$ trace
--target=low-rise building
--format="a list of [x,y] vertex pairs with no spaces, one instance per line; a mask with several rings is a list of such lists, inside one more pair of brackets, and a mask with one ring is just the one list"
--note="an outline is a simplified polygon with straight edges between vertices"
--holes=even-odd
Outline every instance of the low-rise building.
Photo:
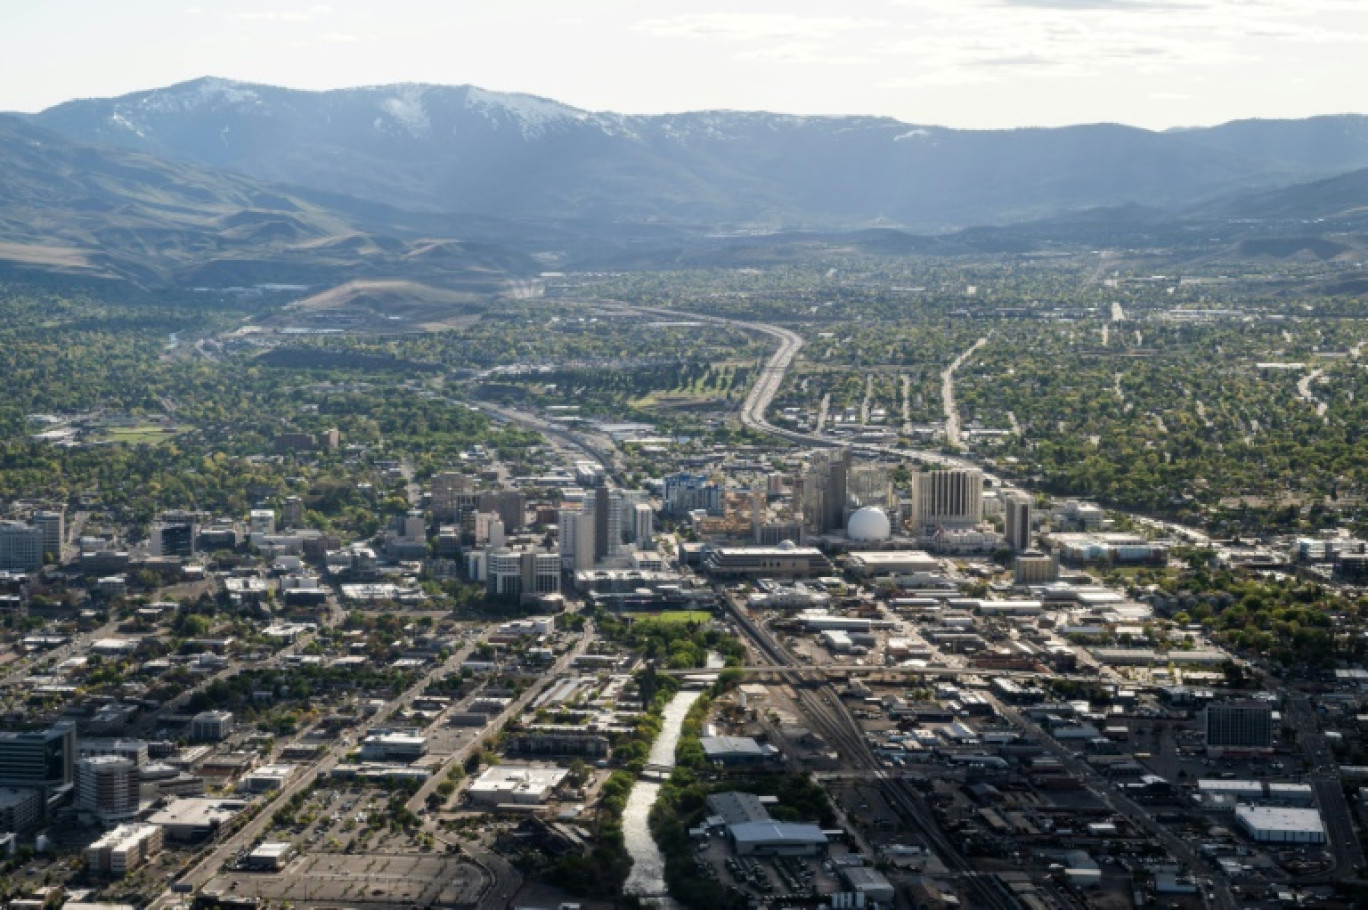
[[367,762],[413,762],[427,754],[427,741],[425,737],[409,733],[391,732],[376,732],[362,740],[360,755],[361,760]]
[[540,805],[546,801],[568,774],[566,770],[554,767],[529,765],[497,765],[490,768],[472,783],[467,792],[472,804],[483,806],[495,806],[503,804],[524,805]]
[[1313,808],[1297,808],[1245,805],[1236,807],[1235,817],[1238,824],[1254,841],[1262,843],[1287,843],[1320,844],[1326,842],[1326,833],[1319,811]]
[[246,859],[246,864],[249,869],[274,872],[280,870],[286,866],[294,853],[294,846],[287,842],[263,842],[249,853]]
[[231,735],[234,728],[234,719],[231,711],[204,711],[194,716],[191,720],[189,733],[192,740],[203,742],[221,741]]
[[247,801],[215,798],[186,798],[173,800],[148,818],[148,823],[162,828],[166,840],[181,842],[197,842],[210,836],[222,825],[247,806]]
[[118,876],[137,868],[161,850],[163,839],[162,828],[151,824],[125,824],[112,829],[84,850],[83,857],[86,868],[92,872]]

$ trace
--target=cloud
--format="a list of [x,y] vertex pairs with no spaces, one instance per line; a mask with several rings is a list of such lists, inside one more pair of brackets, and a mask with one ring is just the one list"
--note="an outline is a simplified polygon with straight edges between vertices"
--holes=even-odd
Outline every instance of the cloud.
[[363,40],[358,36],[346,33],[336,32],[327,32],[320,36],[319,40],[321,43],[336,44],[355,43]]
[[746,42],[770,40],[825,39],[833,33],[886,27],[888,23],[882,20],[850,17],[811,17],[777,14],[726,13],[705,13],[642,20],[633,26],[633,30],[658,37],[702,39],[732,42]]
[[331,15],[332,9],[328,4],[316,4],[306,8],[258,11],[247,11],[236,14],[235,18],[244,21],[271,22],[311,22]]
[[741,60],[809,65],[842,66],[862,65],[878,62],[876,57],[856,55],[845,55],[834,53],[824,45],[811,42],[799,42],[795,41],[775,44],[736,53],[736,59]]

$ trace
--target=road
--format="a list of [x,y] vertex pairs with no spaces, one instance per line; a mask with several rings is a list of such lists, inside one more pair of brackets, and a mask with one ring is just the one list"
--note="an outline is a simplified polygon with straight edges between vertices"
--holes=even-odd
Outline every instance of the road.
[[900,776],[892,776],[874,754],[861,728],[831,685],[820,677],[815,688],[790,653],[777,644],[748,614],[744,606],[727,596],[725,601],[738,626],[759,652],[788,673],[795,700],[816,730],[838,749],[846,762],[865,771],[868,778],[875,782],[888,803],[937,855],[947,868],[957,875],[966,895],[972,898],[968,906],[990,910],[1013,910],[1021,905],[1008,892],[997,877],[980,875],[950,840],[917,791]]
[[[407,808],[423,819],[425,829],[442,842],[458,846],[488,875],[489,883],[480,896],[479,907],[500,908],[509,906],[522,883],[522,875],[498,854],[470,842],[449,840],[436,825],[436,815],[427,811],[427,799],[445,779],[450,768],[465,761],[476,747],[484,742],[484,735],[478,735],[465,746],[456,750],[434,769],[430,777],[407,803]],[[543,678],[553,679],[569,670],[577,656],[582,655],[595,638],[593,623],[587,621],[581,639],[554,663]],[[500,730],[508,721],[519,716],[543,687],[530,686],[522,695],[489,721],[483,730],[493,732]],[[434,723],[441,724],[455,707],[454,703]]]
[[[1170,855],[1186,864],[1190,874],[1199,877],[1206,867],[1189,843],[1158,823],[1144,808],[1117,792],[1089,765],[1080,759],[1032,721],[988,693],[983,696],[993,705],[994,709],[1016,729],[1033,731],[1037,739],[1061,764],[1068,773],[1081,782],[1116,815],[1124,817],[1135,827],[1161,842]],[[1212,877],[1211,900],[1204,903],[1220,910],[1237,910],[1237,905],[1226,878],[1219,873]]]
[[[862,664],[825,664],[811,669],[824,673],[833,672],[852,674],[871,674],[892,673],[901,677],[911,675],[949,677],[994,677],[1038,679],[1041,675],[1040,671],[974,667],[939,667],[935,666],[913,667]],[[774,673],[781,669],[770,663],[727,668],[745,673]],[[1071,674],[1051,673],[1049,678],[1054,679],[1096,683],[1099,678],[1094,674]],[[692,676],[707,672],[695,668],[683,670],[663,669],[657,671],[660,675]]]
[[987,343],[988,337],[981,337],[970,347],[956,357],[941,375],[941,391],[945,425],[946,444],[956,449],[963,449],[960,427],[960,419],[954,396],[954,376],[956,371],[980,348]]
[[1365,867],[1365,856],[1354,825],[1352,810],[1346,800],[1327,739],[1320,730],[1317,714],[1304,694],[1289,693],[1286,702],[1285,720],[1296,732],[1298,741],[1306,756],[1310,769],[1307,780],[1312,786],[1326,831],[1327,846],[1332,858],[1333,866],[1324,872],[1298,879],[1303,883],[1329,882],[1358,876]]
[[[277,792],[274,800],[263,807],[256,817],[223,840],[202,860],[183,872],[177,881],[197,891],[218,873],[223,866],[268,829],[275,814],[274,807],[283,804],[318,778],[327,775],[340,761],[354,744],[352,733],[344,733],[311,766],[295,776],[291,782]],[[439,674],[457,669],[475,648],[473,642],[423,675],[409,688],[386,707],[390,710],[402,710],[424,691],[431,680]],[[149,910],[165,910],[183,901],[185,896],[172,893],[169,889],[149,905]]]

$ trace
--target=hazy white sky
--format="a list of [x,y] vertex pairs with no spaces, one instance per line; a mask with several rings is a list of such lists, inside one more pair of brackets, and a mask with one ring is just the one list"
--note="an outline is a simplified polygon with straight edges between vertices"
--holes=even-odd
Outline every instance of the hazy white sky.
[[537,94],[587,109],[645,113],[713,108],[758,109],[807,114],[879,114],[919,123],[988,127],[1115,121],[1153,127],[1205,124],[1243,117],[1297,117],[1323,113],[1368,112],[1368,0],[853,0],[819,3],[808,0],[364,0],[233,0],[0,0],[0,110],[37,110],[70,98],[114,95],[209,75],[309,89],[401,82],[464,84]]

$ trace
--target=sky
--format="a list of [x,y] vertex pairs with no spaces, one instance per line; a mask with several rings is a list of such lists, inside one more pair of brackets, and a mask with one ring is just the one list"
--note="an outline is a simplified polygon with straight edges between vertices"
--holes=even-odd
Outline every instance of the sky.
[[800,0],[369,0],[234,0],[0,0],[0,110],[35,111],[73,98],[114,96],[208,75],[312,90],[401,82],[460,84],[539,95],[585,109],[644,114],[707,109],[764,110],[800,114],[889,116],[912,123],[983,129],[1114,121],[1152,128],[1205,125],[1243,118],[1368,112],[1368,0],[845,0],[841,3]]

